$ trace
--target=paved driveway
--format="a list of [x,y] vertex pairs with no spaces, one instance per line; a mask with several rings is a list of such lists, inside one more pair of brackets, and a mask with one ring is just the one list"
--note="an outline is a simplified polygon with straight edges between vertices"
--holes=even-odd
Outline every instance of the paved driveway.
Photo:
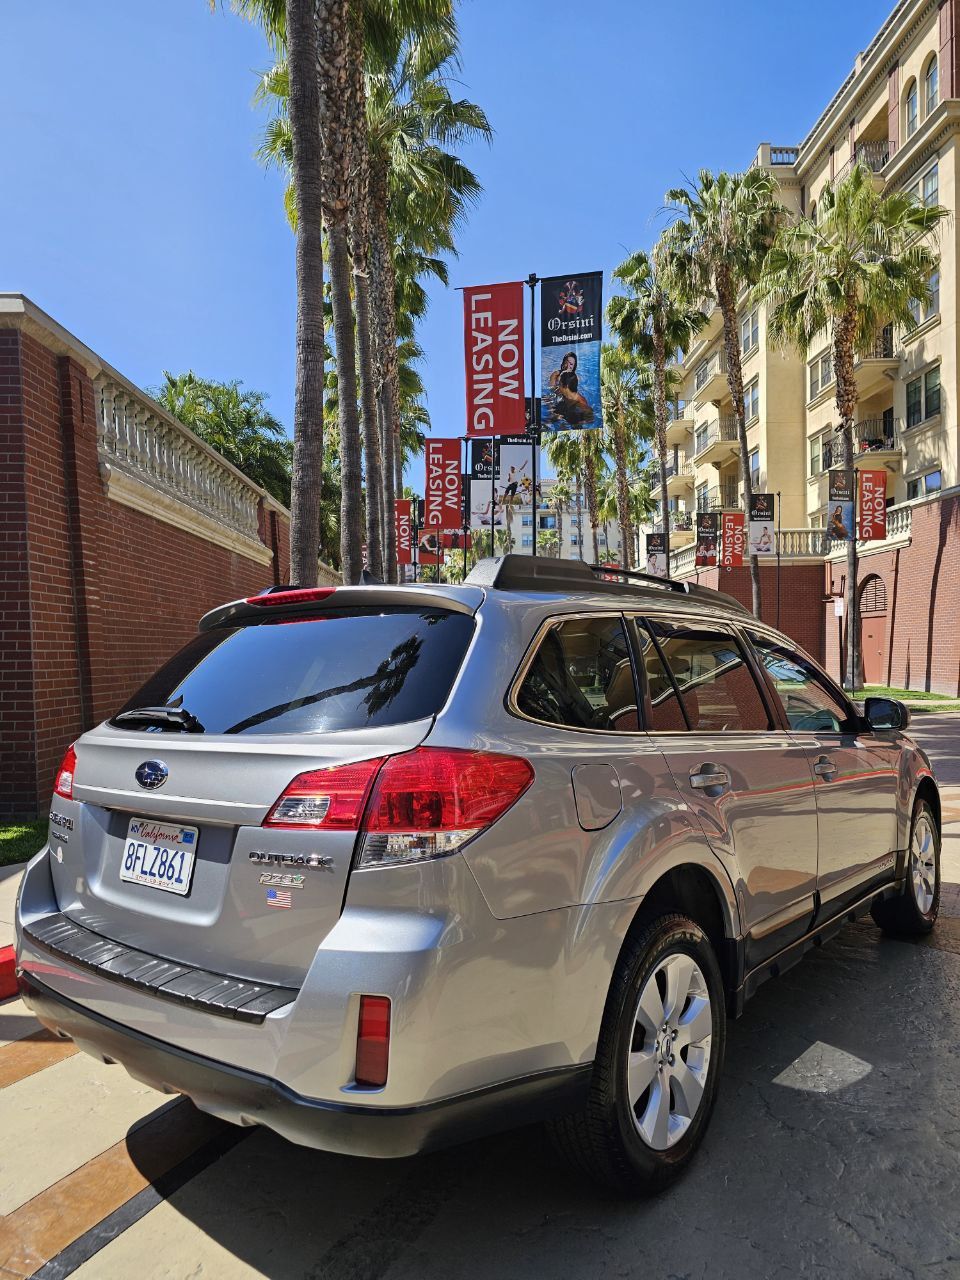
[[[947,916],[923,945],[884,940],[869,923],[852,926],[781,979],[765,985],[732,1026],[720,1099],[704,1149],[686,1179],[658,1200],[638,1204],[611,1200],[566,1172],[535,1127],[400,1164],[363,1162],[298,1149],[265,1132],[227,1127],[131,1081],[118,1067],[102,1067],[45,1035],[15,1001],[0,1007],[0,1106],[0,1275],[85,1278],[318,1277],[324,1280],[448,1280],[503,1277],[844,1277],[956,1279],[960,1271],[960,1216],[956,1194],[960,1149],[960,919]],[[960,886],[960,823],[948,831],[945,880]],[[960,811],[960,789],[947,799]]]

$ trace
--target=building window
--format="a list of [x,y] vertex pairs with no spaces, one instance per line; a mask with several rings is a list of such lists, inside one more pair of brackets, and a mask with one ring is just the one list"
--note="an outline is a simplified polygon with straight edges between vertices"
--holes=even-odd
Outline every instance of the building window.
[[706,447],[708,441],[709,429],[707,424],[702,424],[695,429],[694,450],[695,455],[699,453]]
[[925,78],[925,109],[927,116],[936,109],[939,99],[939,82],[937,57],[933,56],[928,66]]
[[522,515],[521,519],[522,527],[532,527],[533,522],[532,515]]
[[832,359],[832,354],[828,349],[815,359],[809,366],[810,386],[810,400],[833,382]]
[[924,379],[924,417],[929,418],[940,413],[941,402],[940,369],[938,364],[926,372]]
[[759,483],[760,475],[759,448],[751,451],[749,455],[749,466],[751,482],[751,487],[755,489]]
[[906,427],[916,426],[922,419],[922,380],[918,378],[908,383],[906,390]]
[[923,203],[928,207],[935,205],[939,202],[938,164],[934,163],[928,171],[923,175],[921,183]]
[[940,310],[940,273],[937,269],[931,276],[929,282],[930,300],[926,308],[925,314],[926,318],[938,314]]
[[570,543],[572,547],[578,547],[580,544],[580,537],[578,533],[573,533],[570,537]]
[[914,79],[910,85],[907,92],[905,103],[905,131],[907,139],[915,133],[918,123],[918,98],[917,83]]
[[909,500],[939,492],[942,487],[942,473],[939,468],[922,476],[908,481],[907,488],[907,496]]
[[599,530],[598,535],[598,544],[602,546],[606,545],[607,540],[605,532]]
[[580,524],[580,515],[572,515],[570,518],[571,527],[575,528],[579,528]]
[[708,508],[708,498],[709,484],[703,483],[697,486],[696,493],[696,503],[698,511],[706,511]]
[[524,547],[528,547],[532,548],[533,540],[532,534],[522,534],[521,545]]
[[749,423],[756,419],[759,415],[759,385],[758,380],[754,379],[744,390],[744,399],[745,421]]
[[740,328],[741,351],[744,355],[755,349],[759,343],[759,332],[758,311],[756,307],[752,312],[742,318]]

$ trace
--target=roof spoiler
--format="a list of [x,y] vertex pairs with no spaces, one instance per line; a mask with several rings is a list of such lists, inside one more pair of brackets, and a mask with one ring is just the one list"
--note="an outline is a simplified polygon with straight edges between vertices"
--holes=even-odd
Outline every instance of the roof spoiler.
[[465,584],[501,590],[532,591],[566,594],[574,592],[619,594],[634,592],[647,596],[659,592],[682,594],[705,603],[719,604],[743,613],[750,613],[744,604],[729,594],[696,584],[606,565],[592,565],[582,561],[509,554],[505,556],[480,560],[465,580]]

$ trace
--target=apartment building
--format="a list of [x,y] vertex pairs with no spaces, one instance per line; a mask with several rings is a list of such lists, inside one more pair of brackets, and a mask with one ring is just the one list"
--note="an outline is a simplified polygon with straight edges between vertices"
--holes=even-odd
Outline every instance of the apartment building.
[[[813,219],[825,184],[840,179],[854,162],[867,166],[879,191],[908,190],[929,204],[940,203],[952,212],[939,234],[940,270],[932,282],[932,301],[915,309],[916,327],[908,333],[886,329],[857,364],[858,406],[854,432],[856,466],[887,470],[888,536],[885,543],[861,544],[860,607],[864,622],[864,661],[868,676],[957,692],[960,652],[943,601],[957,599],[953,580],[945,593],[942,575],[956,576],[960,544],[943,555],[943,537],[960,542],[958,451],[957,223],[958,187],[957,142],[960,135],[960,0],[902,0],[888,17],[798,146],[760,145],[753,162],[773,174],[786,209]],[[828,469],[842,465],[829,334],[825,333],[805,356],[769,342],[765,306],[753,307],[745,296],[738,323],[746,398],[748,449],[754,488],[779,495],[780,547],[785,566],[823,565],[825,597],[840,591],[845,550],[826,539]],[[740,508],[739,447],[727,380],[719,311],[715,308],[685,363],[683,397],[672,416],[667,438],[671,453],[667,486],[671,510],[672,574],[683,578],[694,572],[692,545],[695,511]],[[823,654],[838,669],[837,630],[831,607],[824,621]],[[942,626],[950,656],[936,653]],[[921,552],[928,541],[937,579]]]
[[[908,189],[929,203],[943,203],[953,212],[957,205],[956,139],[960,121],[960,88],[954,30],[959,0],[907,0],[896,7],[799,147],[759,146],[754,162],[773,174],[786,209],[814,218],[821,190],[856,162],[869,167],[879,190]],[[957,386],[956,224],[952,218],[939,237],[941,264],[930,305],[916,308],[917,328],[908,334],[885,330],[856,368],[860,396],[855,433],[856,464],[887,469],[891,502],[898,505],[958,484],[956,399],[948,390]],[[780,522],[785,529],[822,528],[826,523],[827,471],[841,464],[829,333],[823,335],[804,360],[795,350],[776,347],[767,338],[767,309],[745,301],[738,322],[745,391],[748,447],[754,486],[780,495]],[[680,549],[692,539],[694,512],[740,507],[739,446],[727,378],[719,309],[715,308],[685,363],[684,403],[675,411],[668,431],[672,543]]]
[[[567,559],[593,560],[592,534],[585,503],[579,512],[574,501],[560,506],[553,500],[550,480],[543,483],[535,517],[532,505],[515,505],[510,512],[510,529],[513,539],[513,551],[522,554],[533,554],[534,519],[536,518],[538,555],[558,556]],[[618,560],[620,553],[619,526],[613,521],[598,527],[598,546],[601,560]]]

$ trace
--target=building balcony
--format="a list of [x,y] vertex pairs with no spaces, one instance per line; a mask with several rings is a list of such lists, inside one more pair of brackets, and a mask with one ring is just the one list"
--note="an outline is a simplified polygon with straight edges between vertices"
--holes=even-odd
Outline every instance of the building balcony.
[[[852,168],[855,163],[867,169],[874,175],[880,175],[894,153],[895,148],[888,139],[865,141],[856,144],[853,160],[845,163],[835,174],[834,182],[840,181]],[[878,189],[882,186],[882,180],[878,180],[876,184]]]
[[719,466],[738,455],[740,451],[736,419],[732,414],[724,416],[696,432],[694,439],[694,458],[697,465],[713,464]]
[[697,511],[739,510],[739,487],[736,479],[732,478],[697,495]]
[[[861,470],[885,465],[890,471],[898,468],[902,463],[904,449],[901,432],[902,424],[900,419],[878,417],[862,419],[853,425],[854,465]],[[843,468],[843,443],[840,433],[835,434],[822,445],[819,460],[819,470],[811,474],[810,481],[832,469]]]
[[[692,462],[685,458],[667,460],[667,493],[669,497],[681,497],[688,493],[692,490],[694,481]],[[656,478],[650,492],[652,498],[659,498],[661,491],[660,478]]]
[[[686,545],[693,540],[695,523],[694,512],[674,510],[669,512],[669,524],[671,545],[677,547]],[[663,528],[662,520],[657,520],[652,527],[654,532],[661,532]]]
[[854,372],[859,397],[864,400],[884,387],[891,379],[896,377],[899,371],[899,357],[896,353],[892,326],[887,326],[878,336],[871,349],[864,355],[857,357]]
[[666,442],[669,447],[685,447],[694,428],[693,404],[671,403],[668,406],[668,420],[665,431],[666,437]]
[[730,393],[727,378],[727,365],[726,356],[723,351],[719,351],[701,363],[694,369],[694,398],[700,403],[722,399]]

